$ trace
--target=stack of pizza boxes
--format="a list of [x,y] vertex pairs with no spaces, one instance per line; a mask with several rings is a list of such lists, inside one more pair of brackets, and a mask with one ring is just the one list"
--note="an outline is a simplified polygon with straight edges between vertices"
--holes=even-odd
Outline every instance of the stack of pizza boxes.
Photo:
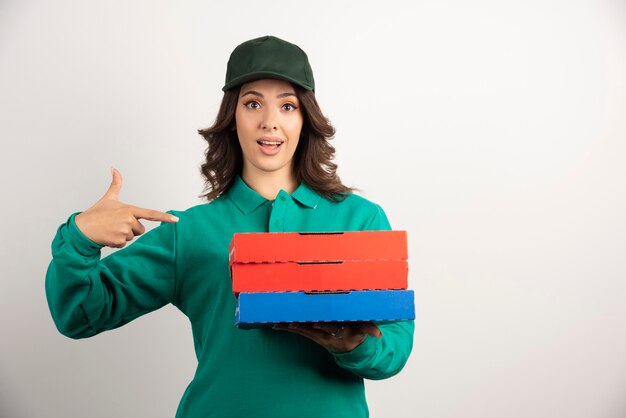
[[413,290],[408,290],[407,236],[406,231],[360,231],[356,232],[317,233],[238,233],[234,235],[230,245],[229,260],[233,291],[237,299],[235,323],[239,328],[251,328],[269,326],[275,323],[341,321],[370,321],[383,322],[415,319]]

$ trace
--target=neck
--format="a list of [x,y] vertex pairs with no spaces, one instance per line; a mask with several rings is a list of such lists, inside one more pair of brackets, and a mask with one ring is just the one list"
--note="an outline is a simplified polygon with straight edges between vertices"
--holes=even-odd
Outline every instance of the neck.
[[295,191],[298,186],[294,174],[289,170],[274,172],[266,172],[258,170],[252,170],[244,167],[242,174],[242,178],[247,185],[266,199],[270,200],[274,200],[281,189],[290,194]]

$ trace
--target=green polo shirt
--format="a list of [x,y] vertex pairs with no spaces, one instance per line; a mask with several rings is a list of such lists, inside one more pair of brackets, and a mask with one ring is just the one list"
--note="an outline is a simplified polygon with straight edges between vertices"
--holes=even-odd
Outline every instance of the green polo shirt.
[[182,418],[236,417],[301,418],[367,417],[368,413],[362,378],[383,379],[398,373],[406,362],[412,347],[414,325],[412,321],[381,324],[382,338],[369,337],[350,353],[334,354],[304,337],[291,333],[269,329],[240,330],[233,325],[236,301],[232,293],[228,263],[229,242],[235,232],[332,231],[389,230],[390,226],[382,208],[352,193],[339,203],[324,199],[303,183],[291,195],[281,190],[274,201],[265,200],[238,177],[228,192],[211,203],[195,206],[185,211],[170,211],[181,219],[176,223],[163,223],[124,248],[100,260],[100,246],[84,236],[76,226],[73,215],[59,228],[52,244],[53,258],[46,275],[46,291],[51,314],[59,331],[70,338],[85,338],[117,327],[171,302],[188,317],[191,323],[198,364],[196,374],[184,393],[176,416]]

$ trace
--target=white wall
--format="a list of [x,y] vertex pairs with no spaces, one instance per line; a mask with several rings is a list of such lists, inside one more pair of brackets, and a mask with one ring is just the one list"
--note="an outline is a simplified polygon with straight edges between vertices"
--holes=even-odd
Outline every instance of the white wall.
[[1,0],[0,7],[0,187],[2,191],[0,257],[0,416],[9,418],[104,417],[171,417],[196,365],[188,320],[171,307],[141,318],[123,328],[78,342],[57,334],[45,303],[44,278],[55,228],[71,213],[89,207],[108,188],[110,164],[119,167],[125,178],[122,200],[154,209],[182,209],[198,203],[202,185],[198,170],[204,146],[195,130],[211,124],[219,103],[228,54],[237,43],[270,33],[298,44],[308,52],[315,72],[319,102],[338,129],[336,144],[342,178],[385,208],[394,227],[410,231],[410,285],[416,292],[417,317],[414,352],[404,372],[389,380],[367,384],[373,417],[482,418],[613,418],[626,416],[626,218],[626,2],[590,0],[492,1],[278,2]]

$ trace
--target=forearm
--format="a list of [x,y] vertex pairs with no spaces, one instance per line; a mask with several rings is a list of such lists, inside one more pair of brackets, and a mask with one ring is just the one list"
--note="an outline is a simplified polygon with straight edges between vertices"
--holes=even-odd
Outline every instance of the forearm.
[[118,327],[145,313],[161,307],[171,301],[174,287],[174,248],[173,227],[158,228],[143,236],[136,242],[104,259],[100,260],[100,246],[83,235],[72,220],[73,216],[59,228],[52,244],[52,252],[53,258],[46,275],[46,293],[50,310],[56,326],[61,333],[72,338],[82,338],[91,336],[106,330]]
[[413,341],[414,321],[402,321],[386,324],[380,324],[379,327],[382,332],[382,337],[378,338],[369,336],[357,347],[351,352],[340,354],[333,354],[338,365],[354,373],[363,378],[377,380],[388,378],[400,372],[406,363],[411,352]]
[[[78,338],[90,336],[96,333],[95,328],[97,324],[91,323],[98,318],[89,318],[88,312],[107,302],[95,296],[102,293],[103,282],[94,279],[94,275],[99,277],[100,252],[101,246],[94,243],[81,234],[73,223],[74,214],[65,224],[59,227],[52,244],[52,254],[53,258],[48,268],[46,276],[46,294],[49,306],[55,325],[62,334],[72,338]],[[85,306],[90,307],[86,311]]]

